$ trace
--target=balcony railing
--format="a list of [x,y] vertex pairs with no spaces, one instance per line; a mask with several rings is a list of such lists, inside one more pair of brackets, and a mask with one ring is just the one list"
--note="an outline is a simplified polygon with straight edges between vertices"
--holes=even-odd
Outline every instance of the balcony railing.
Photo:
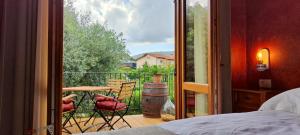
[[[152,82],[152,75],[150,74],[145,73],[141,74],[137,73],[124,73],[92,72],[64,72],[64,87],[79,86],[103,86],[107,85],[108,80],[113,79],[119,79],[129,81],[136,81],[136,87],[134,91],[133,101],[129,112],[131,114],[140,114],[141,112],[141,101],[142,97],[143,85],[146,82]],[[168,87],[169,96],[173,102],[174,98],[174,91],[175,87],[174,83],[175,83],[174,73],[169,73],[167,74],[163,74],[163,77],[162,82],[167,83]],[[93,104],[94,103],[90,102],[83,107],[78,110],[82,114],[87,114],[86,110],[93,108]],[[83,93],[77,92],[78,96],[79,95]],[[68,94],[70,93],[65,93]]]

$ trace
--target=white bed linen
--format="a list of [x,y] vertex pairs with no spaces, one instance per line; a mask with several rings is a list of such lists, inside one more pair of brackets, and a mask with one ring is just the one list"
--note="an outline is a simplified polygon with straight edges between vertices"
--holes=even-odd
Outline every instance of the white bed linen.
[[224,114],[208,116],[204,116],[187,119],[174,121],[160,125],[160,127],[168,130],[173,132],[178,135],[300,135],[300,117],[296,114],[287,112],[279,111],[254,111],[256,112]]
[[268,100],[261,106],[259,110],[266,111],[275,110],[279,110],[294,113],[300,115],[300,88],[296,88],[282,93],[275,96]]

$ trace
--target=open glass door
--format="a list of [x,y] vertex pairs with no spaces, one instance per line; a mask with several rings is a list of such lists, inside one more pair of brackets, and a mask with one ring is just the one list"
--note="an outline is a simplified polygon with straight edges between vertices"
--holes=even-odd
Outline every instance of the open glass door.
[[181,90],[179,95],[181,98],[181,117],[184,118],[212,114],[213,112],[213,102],[211,86],[211,43],[210,12],[210,0],[183,0],[181,13],[182,17],[181,32],[180,52],[181,60],[177,65],[180,70],[181,82],[179,89]]

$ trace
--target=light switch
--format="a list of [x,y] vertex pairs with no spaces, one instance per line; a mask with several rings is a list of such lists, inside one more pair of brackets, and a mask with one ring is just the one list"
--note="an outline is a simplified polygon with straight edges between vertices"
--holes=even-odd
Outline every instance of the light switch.
[[266,88],[271,89],[272,86],[271,79],[259,79],[259,87],[262,88]]

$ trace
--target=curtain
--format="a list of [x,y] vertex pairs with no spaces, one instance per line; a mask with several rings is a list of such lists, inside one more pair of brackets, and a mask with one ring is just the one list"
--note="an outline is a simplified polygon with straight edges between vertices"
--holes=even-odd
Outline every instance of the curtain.
[[0,60],[0,124],[1,134],[8,135],[32,134],[33,116],[33,111],[35,80],[36,52],[37,26],[37,0],[1,0],[1,12],[1,23]]
[[48,0],[43,0],[39,2],[38,12],[37,37],[36,58],[35,82],[34,95],[34,110],[33,127],[36,131],[36,134],[41,135],[46,135],[47,128],[47,95],[48,67]]

